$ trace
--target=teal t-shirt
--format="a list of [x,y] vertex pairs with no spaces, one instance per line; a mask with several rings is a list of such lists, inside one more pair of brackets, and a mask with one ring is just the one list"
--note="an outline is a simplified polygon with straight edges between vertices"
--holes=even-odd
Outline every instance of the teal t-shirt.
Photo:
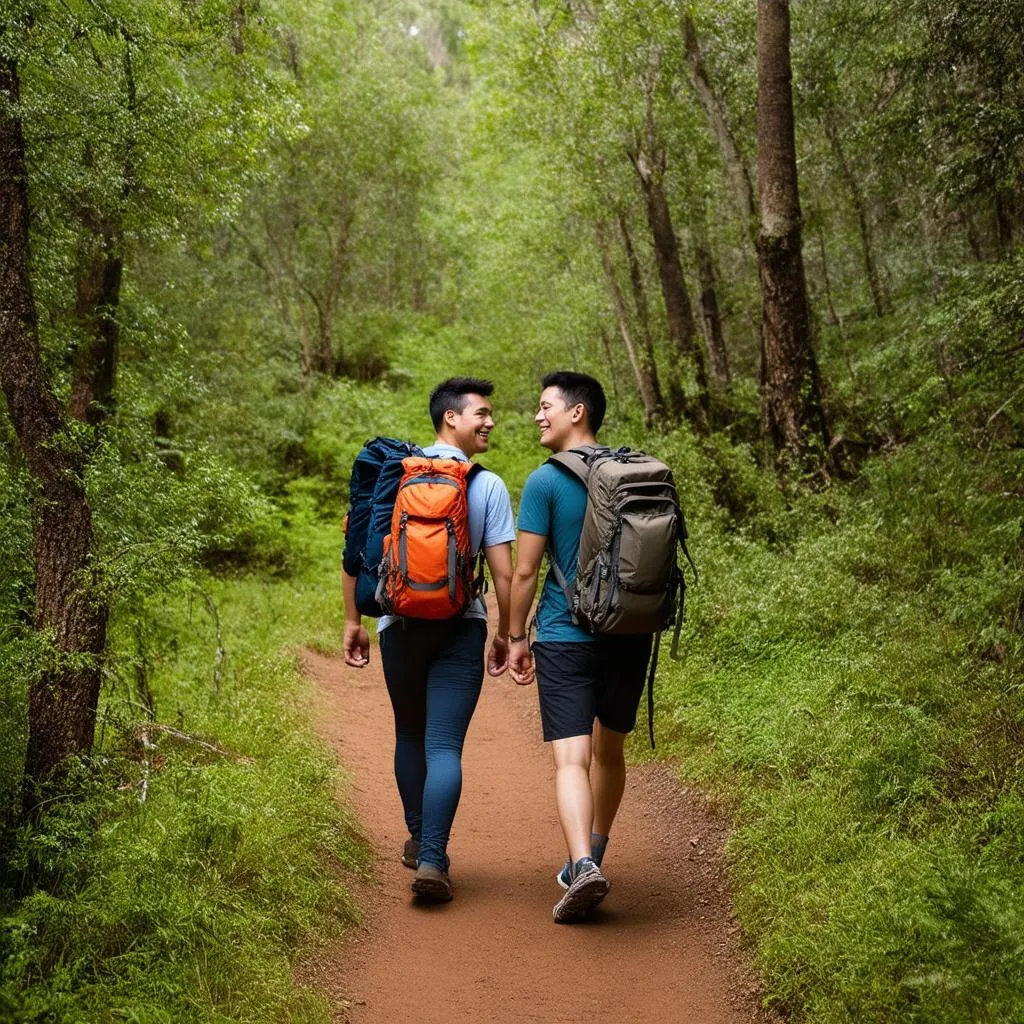
[[[548,556],[554,559],[570,584],[574,581],[581,534],[587,502],[586,488],[580,481],[555,465],[545,463],[528,477],[523,491],[518,518],[518,530],[546,536]],[[593,636],[573,623],[564,593],[549,568],[543,587],[537,613],[537,640],[543,642],[593,642]]]

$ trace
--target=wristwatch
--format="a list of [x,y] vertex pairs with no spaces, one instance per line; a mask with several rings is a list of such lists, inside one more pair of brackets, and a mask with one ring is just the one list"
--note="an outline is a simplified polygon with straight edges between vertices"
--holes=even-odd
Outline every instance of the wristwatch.
[[514,635],[510,633],[508,637],[510,642],[519,642],[523,641],[527,639],[527,634],[518,635]]

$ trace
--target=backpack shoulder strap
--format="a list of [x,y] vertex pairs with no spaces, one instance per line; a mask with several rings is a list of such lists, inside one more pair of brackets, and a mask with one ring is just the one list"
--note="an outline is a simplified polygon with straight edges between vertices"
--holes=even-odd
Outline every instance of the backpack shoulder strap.
[[546,462],[556,465],[569,472],[587,486],[589,479],[590,466],[596,457],[610,453],[611,449],[606,446],[595,444],[589,444],[552,455]]
[[[588,487],[590,466],[594,458],[611,452],[607,446],[596,444],[589,444],[552,455],[547,462],[557,466],[569,473],[581,482],[585,488]],[[553,556],[549,545],[546,552],[552,574],[565,597],[571,613],[573,606],[573,592],[563,571]]]

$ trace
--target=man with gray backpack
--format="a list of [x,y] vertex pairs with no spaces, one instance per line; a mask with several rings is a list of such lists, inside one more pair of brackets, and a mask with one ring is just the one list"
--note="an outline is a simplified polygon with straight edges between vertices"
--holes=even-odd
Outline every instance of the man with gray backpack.
[[[602,387],[595,378],[568,370],[544,376],[537,416],[541,445],[554,454],[527,479],[520,506],[517,560],[511,591],[509,668],[517,684],[537,681],[544,740],[551,743],[556,773],[556,807],[570,857],[555,877],[565,891],[552,910],[555,923],[579,920],[604,898],[610,887],[601,865],[625,785],[624,741],[635,725],[645,680],[648,686],[648,713],[653,745],[653,675],[657,659],[656,635],[675,622],[674,655],[682,616],[683,577],[676,560],[677,547],[685,548],[686,531],[670,469],[644,452],[610,449],[596,442],[607,404]],[[536,614],[537,637],[530,650],[527,622],[545,552],[550,564]]]

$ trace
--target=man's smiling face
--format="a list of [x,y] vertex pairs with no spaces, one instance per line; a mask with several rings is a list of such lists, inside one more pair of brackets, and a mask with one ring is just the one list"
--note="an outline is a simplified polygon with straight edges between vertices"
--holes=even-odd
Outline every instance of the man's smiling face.
[[494,428],[493,409],[489,399],[478,394],[471,393],[464,396],[465,404],[460,412],[448,411],[445,415],[446,421],[455,435],[455,444],[468,455],[482,453],[488,451],[490,431]]
[[538,412],[535,417],[535,421],[540,431],[540,445],[555,452],[562,451],[579,418],[573,412],[581,406],[569,406],[562,392],[558,387],[553,386],[545,389],[540,396]]

